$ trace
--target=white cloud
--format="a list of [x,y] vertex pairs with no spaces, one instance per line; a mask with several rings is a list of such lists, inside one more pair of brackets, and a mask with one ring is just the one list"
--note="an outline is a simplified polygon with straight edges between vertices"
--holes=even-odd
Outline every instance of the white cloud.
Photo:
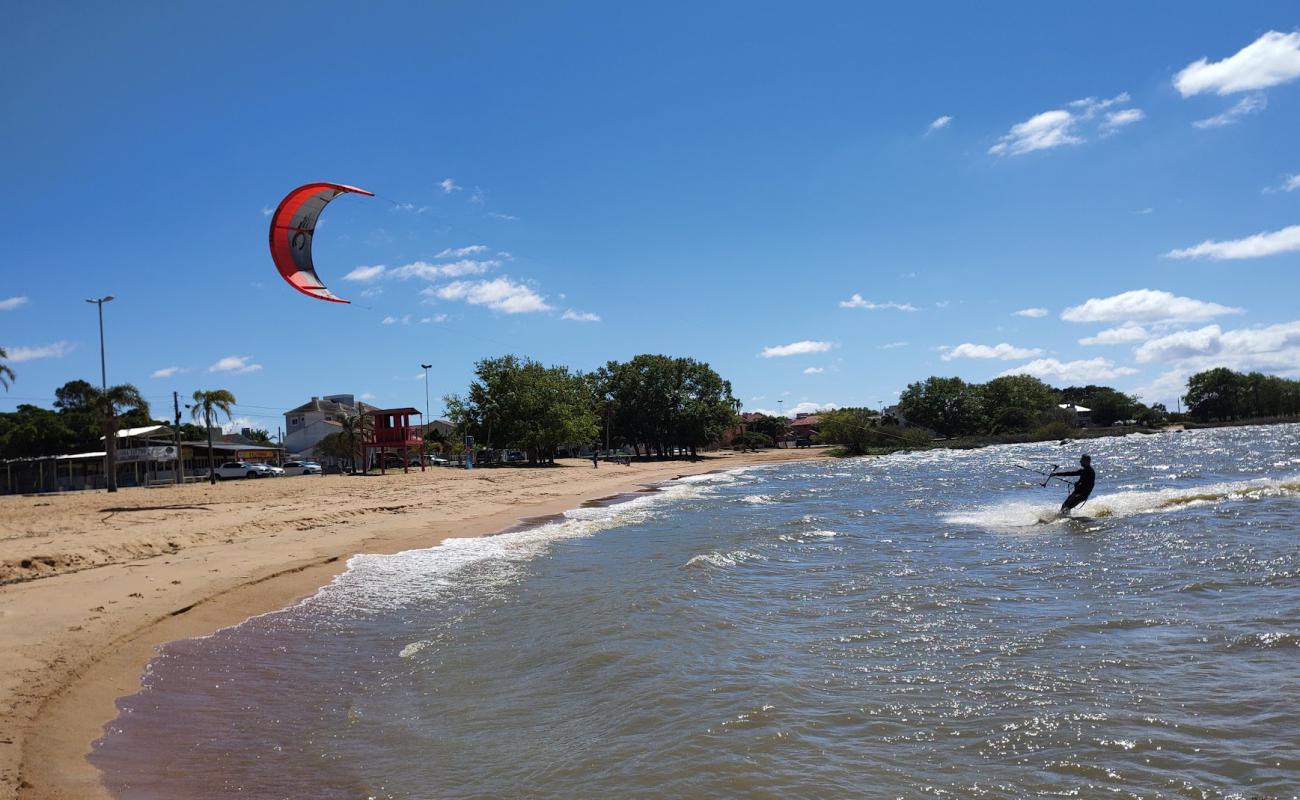
[[876,346],[879,349],[885,350],[889,349],[894,349],[908,346],[910,343],[906,341],[896,341]]
[[1032,307],[1019,310],[1013,313],[1017,316],[1032,318],[1040,318],[1045,316],[1049,313],[1049,309],[1038,307]]
[[988,152],[994,155],[1018,155],[1038,150],[1049,149],[1065,145],[1078,144],[1084,141],[1081,137],[1074,135],[1071,130],[1076,121],[1074,115],[1062,109],[1057,109],[1038,114],[1026,121],[1015,125]]
[[360,296],[369,298],[373,297],[381,296],[384,292],[383,288],[379,287],[368,287],[360,292]]
[[34,346],[10,346],[5,348],[8,355],[8,362],[17,363],[47,358],[61,358],[74,350],[76,345],[67,341],[62,340],[51,344]]
[[174,376],[179,373],[184,371],[181,367],[172,366],[170,367],[160,368],[151,373],[150,377],[155,379],[160,378],[169,378]]
[[497,212],[488,212],[487,216],[495,219],[507,221],[515,221],[519,219],[517,216],[509,214]]
[[360,400],[365,401],[372,401],[376,399],[376,395],[371,392],[363,392],[359,397]]
[[389,271],[388,276],[399,279],[419,278],[426,280],[434,280],[440,277],[458,277],[469,275],[482,274],[500,265],[500,261],[492,260],[484,260],[462,259],[462,260],[446,264],[432,264],[422,261],[418,261],[395,268]]
[[248,363],[251,358],[250,356],[228,356],[219,360],[208,368],[208,372],[232,372],[240,374],[258,371],[262,369],[262,365],[253,363],[253,364]]
[[1263,257],[1300,250],[1300,225],[1293,225],[1276,231],[1257,234],[1237,240],[1216,241],[1208,240],[1192,247],[1173,250],[1165,254],[1165,257],[1178,259],[1193,258],[1209,258],[1215,260],[1231,260]]
[[1223,330],[1217,325],[1210,325],[1196,330],[1180,331],[1147,341],[1134,352],[1138,363],[1173,362],[1192,370],[1223,366],[1239,370],[1261,369],[1286,374],[1300,374],[1300,320],[1263,327]]
[[872,301],[866,300],[857,293],[853,293],[850,299],[839,302],[839,307],[844,308],[858,308],[870,310],[886,310],[891,309],[910,312],[918,310],[909,303],[898,303],[894,302],[876,303]]
[[261,212],[263,216],[268,216],[273,215],[274,211],[271,207],[267,206],[262,206]]
[[421,324],[439,323],[445,322],[448,318],[448,314],[437,314],[427,317],[423,317],[419,320]]
[[1078,343],[1082,345],[1107,345],[1124,344],[1147,339],[1150,335],[1144,327],[1131,322],[1127,322],[1119,327],[1102,330],[1093,336],[1079,339]]
[[1124,109],[1118,111],[1108,112],[1099,127],[1102,136],[1112,135],[1121,128],[1145,119],[1145,113],[1139,109]]
[[1288,177],[1282,185],[1282,191],[1290,192],[1300,188],[1300,174],[1295,174]]
[[1269,31],[1233,55],[1212,64],[1204,57],[1188,65],[1174,77],[1174,85],[1184,98],[1207,92],[1223,95],[1266,88],[1287,82],[1300,76],[1300,33],[1283,34],[1276,31]]
[[405,315],[399,318],[391,315],[387,315],[381,320],[381,324],[386,325],[396,325],[394,324],[409,325],[411,322],[411,315]]
[[587,312],[580,312],[570,309],[565,311],[561,317],[564,320],[584,322],[597,322],[601,321],[601,317],[595,313]]
[[470,202],[481,206],[485,200],[485,192],[479,187],[476,186],[470,198]]
[[28,303],[30,298],[23,296],[14,296],[0,301],[0,311],[7,311],[14,310]]
[[444,194],[449,194],[455,191],[459,191],[463,188],[456,184],[452,178],[445,178],[437,184],[442,190]]
[[1054,380],[1067,383],[1089,383],[1111,379],[1136,373],[1136,369],[1116,366],[1111,360],[1101,357],[1091,359],[1062,362],[1053,358],[1039,359],[1003,372],[998,377],[1013,375],[1026,374],[1045,380]]
[[1132,212],[1136,215],[1148,215],[1154,213],[1154,208],[1150,207],[1145,207]]
[[803,370],[803,374],[820,374],[824,372],[824,368],[818,367],[808,367]]
[[1227,110],[1218,115],[1194,121],[1193,126],[1201,129],[1221,127],[1236,123],[1243,117],[1263,111],[1267,106],[1267,98],[1262,94],[1253,94],[1243,98]]
[[552,308],[541,295],[524,284],[518,283],[506,276],[492,280],[470,281],[457,281],[435,290],[436,297],[446,300],[461,300],[474,305],[483,305],[493,310],[508,314],[546,311]]
[[813,414],[828,411],[832,411],[841,408],[839,404],[831,402],[825,403],[818,403],[809,401],[805,401],[797,404],[785,412],[788,416],[793,417],[800,413]]
[[259,429],[259,426],[252,421],[249,417],[241,416],[230,419],[219,425],[222,432],[228,434],[240,432],[243,428],[254,429]]
[[783,345],[766,347],[761,351],[760,355],[765,358],[793,356],[825,352],[833,348],[833,343],[824,341],[803,340]]
[[1162,290],[1138,289],[1103,298],[1092,298],[1080,305],[1065,309],[1060,317],[1064,320],[1074,322],[1192,322],[1205,320],[1221,315],[1241,313],[1243,309],[1228,307],[1215,303],[1174,295]]
[[944,115],[937,118],[930,123],[927,129],[927,133],[943,129],[949,126],[953,120],[953,117],[949,115]]
[[438,253],[435,257],[440,259],[447,258],[461,258],[483,252],[489,249],[483,245],[471,245],[458,248],[447,248]]
[[[1100,99],[1089,97],[1073,101],[1067,105],[1074,111],[1059,108],[1043,112],[1015,126],[987,151],[993,155],[1017,155],[1069,145],[1075,145],[1086,141],[1079,131],[1083,123],[1090,123],[1108,108],[1129,104],[1131,97],[1125,92],[1111,98]],[[1098,129],[1103,136],[1112,134],[1120,128],[1141,119],[1146,115],[1139,109],[1117,109],[1106,114]]]
[[1036,348],[1028,348],[1018,347],[1004,342],[993,346],[970,343],[964,343],[952,348],[940,348],[945,351],[941,358],[946,361],[962,358],[1010,360],[1015,359],[1031,358],[1042,354],[1043,350]]
[[380,278],[384,276],[387,268],[383,265],[373,265],[369,266],[358,266],[343,276],[343,280],[359,282],[367,282]]

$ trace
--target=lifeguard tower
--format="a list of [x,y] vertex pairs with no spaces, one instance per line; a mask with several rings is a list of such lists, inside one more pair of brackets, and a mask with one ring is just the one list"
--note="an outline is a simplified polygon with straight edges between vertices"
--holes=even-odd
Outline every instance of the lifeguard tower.
[[422,418],[421,411],[410,407],[393,409],[374,409],[367,411],[366,415],[372,418],[368,439],[363,442],[367,463],[369,463],[372,451],[379,450],[379,463],[381,475],[385,473],[387,453],[391,450],[400,452],[404,472],[409,472],[409,452],[413,447],[421,456],[419,463],[422,472],[425,468],[422,450],[423,437],[415,432],[411,420],[413,416]]

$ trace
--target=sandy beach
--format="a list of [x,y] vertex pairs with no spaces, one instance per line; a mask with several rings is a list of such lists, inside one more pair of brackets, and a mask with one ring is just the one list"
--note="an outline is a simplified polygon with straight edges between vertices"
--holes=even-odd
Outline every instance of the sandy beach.
[[280,479],[62,495],[0,498],[0,703],[5,721],[0,738],[0,798],[87,798],[108,796],[85,756],[104,724],[116,715],[115,699],[135,691],[143,669],[160,643],[201,635],[287,605],[328,583],[356,552],[385,553],[431,546],[448,537],[484,535],[508,528],[524,518],[557,513],[591,500],[685,475],[752,464],[825,457],[821,451],[778,450],[742,455],[716,455],[696,461],[591,467],[588,461],[568,461],[553,469],[440,470],[359,477],[336,476]]

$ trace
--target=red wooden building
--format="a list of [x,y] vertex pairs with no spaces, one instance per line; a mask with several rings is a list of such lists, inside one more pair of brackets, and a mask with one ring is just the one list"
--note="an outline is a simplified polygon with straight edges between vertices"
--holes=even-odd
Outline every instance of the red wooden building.
[[[410,420],[413,415],[422,418],[421,411],[410,407],[393,409],[371,409],[365,414],[373,419],[368,432],[369,436],[364,442],[366,463],[371,461],[371,451],[379,450],[379,463],[381,474],[385,472],[387,453],[391,450],[400,452],[404,472],[409,472],[410,450],[422,455],[423,437],[415,431],[419,424],[413,425]],[[422,456],[419,461],[421,471],[425,470]]]

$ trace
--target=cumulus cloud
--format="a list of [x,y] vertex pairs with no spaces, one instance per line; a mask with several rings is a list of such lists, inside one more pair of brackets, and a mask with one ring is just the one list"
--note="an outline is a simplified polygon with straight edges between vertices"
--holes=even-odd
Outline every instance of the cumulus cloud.
[[1171,250],[1164,257],[1179,259],[1196,258],[1208,258],[1214,260],[1232,260],[1264,257],[1300,250],[1300,225],[1293,225],[1276,231],[1261,233],[1235,240],[1218,241],[1208,240],[1188,248]]
[[946,361],[962,358],[1010,360],[1014,359],[1031,358],[1042,354],[1043,350],[1036,348],[1022,348],[1004,342],[993,346],[970,343],[964,343],[955,347],[947,348],[940,348],[943,352],[942,359]]
[[824,372],[824,368],[818,367],[808,367],[803,370],[803,374],[820,374]]
[[258,425],[255,424],[251,418],[244,416],[240,416],[229,419],[225,422],[220,424],[221,431],[226,434],[237,433],[244,429],[258,429]]
[[67,341],[62,340],[51,344],[32,346],[9,346],[5,348],[8,355],[8,362],[17,363],[48,358],[61,358],[74,350],[76,345]]
[[[432,291],[432,295],[444,300],[462,301],[475,305],[481,305],[500,312],[509,314],[547,311],[553,309],[542,296],[528,286],[514,281],[507,276],[491,280],[467,281],[457,281]],[[430,294],[429,290],[425,290],[424,294]]]
[[454,182],[453,178],[445,178],[437,184],[440,187],[444,194],[450,194],[455,191],[459,191],[463,188]]
[[1103,298],[1092,298],[1080,305],[1065,309],[1060,316],[1064,320],[1074,322],[1130,322],[1145,323],[1202,321],[1221,315],[1241,313],[1242,309],[1229,307],[1214,303],[1181,296],[1176,296],[1166,291],[1145,289],[1138,289]]
[[184,371],[181,367],[171,366],[158,369],[151,373],[150,377],[155,379],[162,378],[169,378],[174,376],[179,373]]
[[597,322],[601,321],[601,317],[595,313],[587,312],[579,312],[572,309],[568,309],[562,314],[561,319],[564,320],[584,322]]
[[1147,341],[1137,348],[1134,355],[1139,363],[1176,362],[1192,370],[1217,366],[1225,366],[1239,370],[1261,369],[1287,374],[1300,374],[1300,320],[1263,327],[1222,330],[1219,325],[1211,325],[1194,330],[1179,331]]
[[238,374],[254,372],[263,369],[262,365],[254,363],[249,363],[251,356],[232,356],[222,358],[208,368],[209,373],[224,372],[232,372]]
[[1124,344],[1147,339],[1150,335],[1144,327],[1131,322],[1128,322],[1121,326],[1100,331],[1096,335],[1079,339],[1078,343],[1082,345],[1109,345]]
[[943,129],[949,126],[953,122],[953,117],[949,115],[944,115],[937,118],[930,123],[927,128],[927,133]]
[[0,311],[9,311],[14,310],[28,303],[30,298],[23,296],[13,296],[0,301]]
[[1012,312],[1017,316],[1032,318],[1040,318],[1045,316],[1049,313],[1048,309],[1039,307],[1031,307]]
[[396,325],[394,324],[409,325],[411,322],[411,315],[405,315],[399,318],[391,315],[387,315],[381,320],[381,324],[388,325]]
[[754,413],[759,413],[768,416],[784,416],[792,418],[799,414],[813,414],[835,410],[843,407],[835,402],[821,403],[809,401],[803,401],[788,409],[782,411],[778,410],[759,408],[753,409]]
[[1136,373],[1135,369],[1116,365],[1108,359],[1101,357],[1091,359],[1062,362],[1054,358],[1038,359],[1017,367],[1004,371],[999,377],[1024,374],[1034,376],[1046,381],[1057,381],[1067,383],[1088,383],[1107,380]]
[[1194,121],[1191,125],[1201,129],[1221,127],[1234,124],[1244,117],[1264,110],[1267,106],[1267,98],[1262,94],[1253,94],[1243,98],[1227,110],[1217,115]]
[[914,306],[908,303],[899,303],[893,302],[877,303],[864,299],[859,293],[853,293],[849,300],[839,301],[839,307],[846,308],[873,310],[886,310],[890,309],[909,312],[917,310]]
[[833,348],[833,343],[824,341],[803,340],[783,345],[765,347],[760,354],[763,358],[781,357],[819,353],[828,351]]
[[387,268],[383,265],[371,265],[369,266],[358,266],[343,276],[343,280],[358,282],[368,282],[383,277]]
[[1283,34],[1276,31],[1269,31],[1236,53],[1220,61],[1210,62],[1204,57],[1188,65],[1175,76],[1173,83],[1184,98],[1207,92],[1224,95],[1246,91],[1254,91],[1285,83],[1300,76],[1300,33]]
[[423,324],[440,323],[444,322],[448,319],[448,315],[444,314],[436,314],[431,316],[421,318],[419,323]]
[[1104,100],[1089,96],[1069,103],[1069,109],[1060,108],[1045,111],[1015,125],[988,150],[989,154],[1012,156],[1069,145],[1081,144],[1085,139],[1080,130],[1085,124],[1092,124],[1099,115],[1105,114],[1103,121],[1097,128],[1102,135],[1112,134],[1120,128],[1141,120],[1146,115],[1139,109],[1118,109],[1107,113],[1110,108],[1126,105],[1132,100],[1126,92]]

